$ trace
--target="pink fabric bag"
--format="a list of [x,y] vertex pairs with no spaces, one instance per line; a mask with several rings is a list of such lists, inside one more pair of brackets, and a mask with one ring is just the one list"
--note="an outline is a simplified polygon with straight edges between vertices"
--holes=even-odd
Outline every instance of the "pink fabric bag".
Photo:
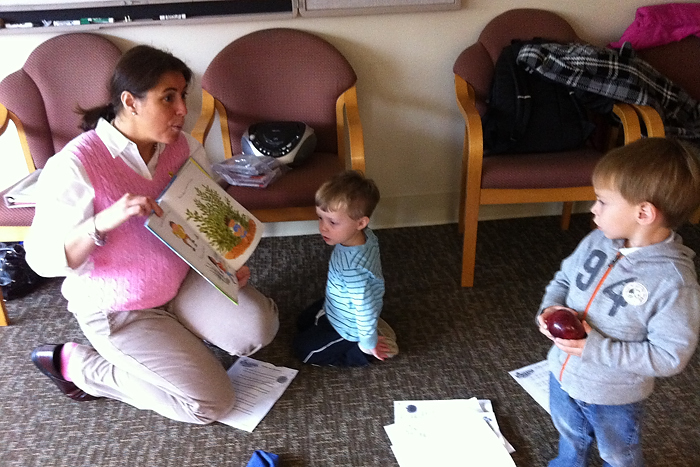
[[620,48],[624,42],[630,42],[633,49],[640,50],[666,44],[680,40],[691,35],[700,36],[700,3],[671,3],[641,7],[637,9],[634,22],[626,29],[619,41],[610,43],[608,48]]

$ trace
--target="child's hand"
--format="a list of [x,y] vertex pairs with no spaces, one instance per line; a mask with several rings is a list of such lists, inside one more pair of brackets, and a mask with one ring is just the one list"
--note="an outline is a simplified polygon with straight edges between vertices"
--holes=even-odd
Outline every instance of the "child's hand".
[[251,275],[249,267],[247,265],[243,265],[240,269],[236,271],[236,277],[238,281],[239,288],[243,288],[247,283]]
[[384,361],[389,356],[390,348],[386,342],[384,336],[378,336],[378,340],[377,344],[374,349],[371,349],[371,353],[379,360]]
[[563,309],[573,311],[569,308],[564,306],[555,305],[545,308],[543,311],[537,318],[539,325],[539,331],[546,336],[551,340],[554,341],[555,339],[548,330],[547,321],[548,316],[559,309]]
[[[558,338],[552,338],[555,345],[561,350],[570,355],[581,357],[582,354],[587,341],[587,336],[582,339],[574,339],[570,340]],[[582,323],[587,335],[593,330],[588,323],[584,320]]]

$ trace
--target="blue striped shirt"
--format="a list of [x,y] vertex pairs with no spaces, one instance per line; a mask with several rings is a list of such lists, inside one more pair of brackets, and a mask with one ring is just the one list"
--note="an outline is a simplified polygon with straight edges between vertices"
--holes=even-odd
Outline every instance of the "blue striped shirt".
[[338,333],[346,340],[357,342],[365,349],[372,349],[376,347],[378,337],[377,330],[377,323],[382,307],[385,288],[382,271],[377,237],[369,228],[365,228],[366,243],[362,245],[347,247],[339,244],[335,246],[330,259],[324,307],[328,319]]

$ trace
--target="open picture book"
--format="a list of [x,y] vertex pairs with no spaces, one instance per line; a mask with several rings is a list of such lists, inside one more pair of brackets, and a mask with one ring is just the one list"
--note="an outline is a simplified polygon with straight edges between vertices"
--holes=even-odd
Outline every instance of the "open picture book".
[[180,169],[160,195],[156,201],[164,211],[160,218],[153,212],[145,222],[145,226],[166,244],[195,270],[234,302],[238,304],[238,283],[235,272],[243,266],[259,243],[263,230],[263,224],[235,200],[209,176],[195,160],[190,158]]

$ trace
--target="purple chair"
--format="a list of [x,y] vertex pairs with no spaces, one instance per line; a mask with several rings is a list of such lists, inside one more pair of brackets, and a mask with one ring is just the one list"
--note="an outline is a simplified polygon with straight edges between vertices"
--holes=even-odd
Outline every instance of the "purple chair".
[[[644,60],[688,93],[694,99],[700,102],[700,60],[696,60],[700,55],[700,37],[694,36],[689,36],[679,41],[636,51],[638,57]],[[664,136],[663,124],[659,115],[654,110],[648,111],[636,107],[646,126],[648,136]],[[690,221],[695,224],[700,223],[700,209],[693,216]]]
[[[487,109],[486,101],[493,77],[495,64],[503,48],[511,43],[512,39],[529,40],[537,37],[559,42],[583,42],[566,20],[552,12],[535,9],[514,9],[501,14],[489,22],[482,31],[476,43],[466,48],[458,57],[453,66],[457,102],[465,122],[459,217],[459,229],[464,233],[461,283],[463,287],[473,287],[475,264],[478,217],[480,205],[563,202],[562,228],[568,228],[573,201],[595,200],[591,179],[593,167],[603,152],[591,144],[579,149],[564,152],[484,156],[481,117]],[[616,104],[613,112],[622,120],[625,144],[640,137],[639,118],[630,106]]]
[[[82,131],[79,127],[81,116],[75,112],[77,107],[87,108],[105,103],[109,100],[107,87],[114,68],[121,55],[117,46],[104,37],[88,33],[73,33],[54,37],[41,44],[30,54],[22,68],[0,81],[0,135],[4,134],[10,120],[15,124],[29,174],[38,168],[43,168],[48,159]],[[35,214],[33,208],[19,208],[9,209],[0,201],[0,241],[23,241]],[[0,290],[0,326],[8,324],[4,301]],[[19,154],[10,154],[3,157],[19,157]]]
[[[270,121],[302,121],[314,129],[318,140],[315,151],[301,166],[292,169],[265,189],[231,186],[226,189],[233,197],[263,222],[273,222],[316,219],[314,195],[320,185],[336,173],[348,167],[365,172],[363,137],[357,104],[356,85],[357,77],[351,65],[335,47],[320,37],[300,30],[277,28],[254,32],[235,40],[217,54],[207,68],[202,78],[203,98],[201,115],[192,133],[203,145],[217,112],[220,119],[225,158],[241,152],[241,137],[252,123]],[[346,143],[350,153],[346,155]]]

